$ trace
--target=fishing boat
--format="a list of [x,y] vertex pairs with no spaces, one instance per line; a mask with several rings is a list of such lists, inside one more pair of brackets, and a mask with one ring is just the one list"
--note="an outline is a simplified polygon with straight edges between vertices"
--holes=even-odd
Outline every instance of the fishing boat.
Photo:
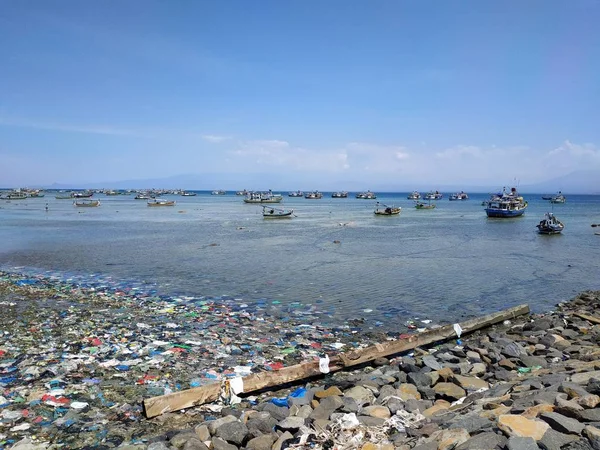
[[333,198],[347,198],[348,196],[348,192],[346,191],[343,191],[339,192],[333,192],[331,196]]
[[401,207],[389,206],[377,202],[374,212],[375,215],[384,216],[386,216],[399,215],[401,211]]
[[72,193],[67,193],[69,194],[59,194],[55,195],[55,198],[58,199],[71,199],[73,198],[71,194]]
[[153,198],[151,195],[144,193],[139,193],[133,198],[136,200],[149,200]]
[[224,190],[213,190],[211,193],[211,195],[226,195],[227,192]]
[[293,192],[289,192],[288,195],[290,197],[303,197],[304,195],[305,194],[301,191],[300,190]]
[[430,202],[426,204],[423,202],[415,202],[415,208],[421,210],[428,210],[437,208],[435,203],[433,204],[432,205],[431,200],[428,201]]
[[425,197],[425,199],[430,200],[438,200],[442,198],[443,198],[443,194],[436,190],[435,192],[433,191],[428,192]]
[[274,194],[270,191],[266,192],[249,192],[243,201],[246,203],[256,204],[257,203],[277,203],[281,202],[283,198],[281,194]]
[[306,193],[304,197],[307,199],[321,199],[323,195],[322,194],[321,192],[317,191],[312,191],[314,192],[310,192]]
[[245,190],[237,191],[236,190],[236,195],[239,196],[246,196],[248,193],[248,191],[244,189]]
[[71,195],[74,198],[89,198],[93,196],[93,191],[84,191],[82,192],[72,192]]
[[4,199],[11,200],[23,200],[27,198],[27,197],[26,193],[22,192],[15,191],[7,194],[4,198]]
[[195,196],[198,194],[195,192],[183,191],[182,193],[181,191],[181,196]]
[[77,200],[73,202],[73,205],[77,207],[96,207],[100,206],[100,201],[98,200],[84,199],[82,200]]
[[449,200],[451,201],[468,200],[468,195],[462,191],[460,193],[456,193],[449,196]]
[[263,206],[263,218],[268,219],[276,219],[293,218],[293,209],[288,210],[284,209],[280,209],[271,207]]
[[173,206],[177,203],[173,200],[169,200],[157,198],[153,199],[152,199],[147,202],[147,206],[151,207],[168,206]]
[[418,200],[421,198],[421,194],[419,192],[415,191],[414,191],[408,195],[407,198],[407,199],[412,200]]
[[562,204],[566,202],[566,198],[562,193],[560,190],[558,193],[550,198],[550,203],[557,204]]
[[545,213],[544,219],[540,221],[538,225],[536,225],[539,234],[548,234],[546,235],[558,234],[562,232],[564,228],[564,224],[556,218],[552,212]]
[[548,195],[540,197],[544,200],[550,200],[554,197],[553,196]]
[[506,188],[504,188],[502,193],[496,193],[491,195],[490,199],[487,203],[485,210],[488,217],[499,218],[506,218],[517,217],[523,215],[528,205],[527,201],[524,200],[523,197],[518,194],[517,189],[513,187],[510,192],[506,192]]
[[367,191],[356,194],[356,198],[359,199],[369,199],[367,200],[375,199],[377,198],[376,194],[369,190]]

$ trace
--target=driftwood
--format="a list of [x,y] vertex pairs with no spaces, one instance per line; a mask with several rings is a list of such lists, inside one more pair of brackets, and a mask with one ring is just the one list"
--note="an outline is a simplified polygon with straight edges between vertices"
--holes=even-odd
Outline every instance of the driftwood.
[[573,315],[588,321],[595,324],[600,324],[600,318],[599,318],[581,313],[577,312],[576,311]]
[[[372,361],[378,358],[394,355],[422,346],[449,339],[456,335],[453,325],[448,325],[421,333],[412,335],[409,338],[386,342],[343,354],[339,354],[331,357],[329,363],[329,371],[333,372]],[[147,399],[143,403],[146,417],[151,418],[165,413],[179,410],[215,401],[219,398],[221,391],[221,383],[213,383],[207,385]],[[277,370],[258,373],[243,377],[243,392],[247,393],[308,378],[322,374],[317,360],[287,367]],[[521,315],[530,313],[528,305],[521,305],[495,313],[472,319],[459,323],[462,333],[466,334]]]

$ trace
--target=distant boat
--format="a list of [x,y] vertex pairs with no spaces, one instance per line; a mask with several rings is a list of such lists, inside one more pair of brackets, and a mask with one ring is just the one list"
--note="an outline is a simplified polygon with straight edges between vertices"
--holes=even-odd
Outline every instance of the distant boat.
[[305,194],[301,191],[300,190],[293,192],[289,192],[288,195],[290,197],[303,197],[304,195]]
[[226,195],[227,192],[224,190],[213,190],[211,193],[211,195]]
[[293,209],[288,210],[275,208],[271,207],[263,206],[263,218],[268,219],[276,219],[293,218]]
[[566,202],[566,198],[559,190],[558,194],[555,195],[551,197],[550,202],[550,203],[557,204],[561,204]]
[[27,194],[23,192],[19,192],[15,191],[16,192],[11,192],[7,194],[4,198],[4,199],[11,200],[22,200],[27,198]]
[[434,209],[436,208],[436,204],[431,204],[431,200],[430,199],[428,204],[421,202],[416,201],[418,202],[415,203],[415,208],[418,209],[423,209],[425,210]]
[[147,201],[147,206],[151,207],[168,206],[173,206],[177,203],[173,200],[169,200],[156,198],[151,200]]
[[436,190],[435,192],[433,191],[428,192],[425,197],[425,199],[430,200],[438,200],[442,198],[443,198],[443,194]]
[[151,195],[143,193],[139,193],[133,198],[136,200],[149,200],[153,198]]
[[346,191],[342,191],[340,192],[336,192],[332,193],[331,197],[334,198],[347,198],[348,196],[348,192]]
[[121,195],[121,192],[113,190],[108,190],[103,193],[108,196],[114,196]]
[[82,192],[72,192],[71,195],[74,198],[88,198],[92,197],[94,192],[92,191],[86,191]]
[[538,225],[536,225],[539,234],[558,234],[562,232],[564,228],[564,224],[555,217],[553,213],[550,212],[545,214],[544,219],[540,221]]
[[389,206],[377,202],[376,207],[373,214],[377,215],[386,216],[399,215],[401,211],[401,207]]
[[517,217],[523,215],[528,205],[528,203],[518,193],[514,186],[508,193],[505,188],[504,188],[502,193],[492,194],[490,199],[487,203],[485,210],[488,217],[497,218],[506,218]]
[[312,191],[314,192],[310,192],[306,193],[304,197],[307,199],[321,199],[323,195],[322,194],[321,192],[317,191]]
[[376,194],[368,190],[368,191],[356,194],[356,198],[359,199],[375,199],[377,198]]
[[243,201],[246,203],[253,203],[251,204],[260,203],[278,203],[282,201],[283,197],[279,194],[274,194],[270,191],[268,192],[249,192]]
[[74,197],[71,194],[71,193],[67,194],[58,194],[54,197],[57,199],[71,199]]
[[452,201],[464,200],[468,200],[468,195],[462,191],[460,193],[456,193],[449,196],[449,200]]
[[421,198],[421,194],[419,192],[415,191],[414,191],[408,195],[407,198],[407,199],[412,200],[418,200]]
[[85,199],[83,200],[77,200],[73,202],[74,206],[79,207],[96,207],[100,206],[100,201],[98,200]]
[[248,193],[248,191],[244,189],[245,190],[237,191],[236,194],[238,196],[246,196]]
[[198,194],[195,192],[183,191],[181,194],[181,196],[195,196]]

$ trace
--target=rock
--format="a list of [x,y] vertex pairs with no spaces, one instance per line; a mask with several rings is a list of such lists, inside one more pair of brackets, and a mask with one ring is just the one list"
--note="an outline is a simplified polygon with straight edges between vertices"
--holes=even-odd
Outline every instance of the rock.
[[194,430],[195,433],[200,440],[204,442],[210,440],[211,436],[210,432],[208,428],[205,424],[200,424],[195,427]]
[[525,355],[521,355],[519,358],[525,367],[533,367],[540,366],[544,368],[548,367],[548,364],[545,358],[534,356]]
[[[440,369],[435,372],[435,373],[439,379],[440,378],[445,381],[451,380],[454,376],[454,373],[450,368],[446,367],[441,369]],[[437,384],[435,383],[434,383],[432,384]]]
[[427,443],[421,444],[414,447],[413,450],[438,450],[438,446],[437,442],[429,442]]
[[283,445],[285,441],[293,439],[293,435],[289,432],[287,431],[282,434],[272,446],[272,450],[281,450]]
[[212,447],[213,450],[238,450],[238,447],[234,445],[228,443],[224,440],[220,438],[216,437],[213,437],[211,441]]
[[442,382],[437,384],[433,387],[436,394],[441,396],[455,400],[459,399],[466,396],[466,392],[461,388],[453,383]]
[[369,390],[364,387],[360,386],[356,386],[344,392],[344,397],[353,398],[357,403],[360,406],[367,404],[371,404],[374,400],[374,394]]
[[321,399],[332,396],[339,396],[343,395],[342,391],[336,386],[332,386],[325,390],[317,391],[314,393],[314,397],[318,399]]
[[277,424],[277,428],[284,430],[289,430],[293,432],[298,429],[305,424],[305,419],[302,417],[294,416],[290,416],[281,421]]
[[507,359],[503,359],[498,362],[498,366],[508,370],[515,370],[517,366],[511,361]]
[[592,378],[595,379],[599,379],[600,377],[600,371],[593,371],[589,372],[585,372],[577,373],[571,375],[571,381],[572,383],[583,384],[587,384]]
[[434,370],[438,370],[442,369],[442,366],[438,361],[433,355],[424,355],[422,359],[423,364],[430,368]]
[[497,450],[504,449],[507,441],[506,437],[492,432],[484,432],[471,437],[465,442],[456,447],[456,450]]
[[379,444],[373,443],[365,443],[361,448],[361,450],[394,450],[395,448],[394,444],[388,443],[383,443]]
[[525,350],[521,345],[516,342],[513,341],[503,347],[501,353],[506,356],[511,357],[515,357],[517,358],[523,355],[527,354]]
[[485,374],[487,370],[486,364],[482,363],[474,363],[469,373],[472,375],[477,376],[481,376]]
[[288,417],[289,413],[289,408],[284,406],[278,406],[270,402],[268,402],[263,408],[262,410],[267,412],[278,421],[282,420],[287,417]]
[[580,434],[585,427],[581,423],[574,419],[569,418],[557,413],[551,412],[549,413],[542,413],[539,417],[547,423],[555,430],[562,433],[573,434]]
[[404,402],[410,399],[414,399],[418,400],[421,399],[421,395],[415,385],[407,383],[404,383],[399,386],[397,390],[397,394]]
[[[230,443],[240,446],[245,439],[248,433],[248,429],[246,425],[239,421],[232,422],[226,423],[217,428],[215,435],[220,438]],[[305,420],[300,418],[301,421]]]
[[433,433],[429,439],[432,441],[436,441],[438,446],[438,450],[450,450],[468,441],[470,437],[468,432],[463,429],[453,429],[451,430],[440,430]]
[[431,377],[427,374],[420,372],[414,372],[407,375],[407,380],[414,385],[418,387],[422,386],[427,387],[431,386],[432,382]]
[[459,416],[458,420],[454,421],[450,424],[449,429],[460,428],[466,429],[469,434],[473,434],[478,431],[489,428],[493,425],[491,421],[485,418],[480,417],[477,413],[473,412],[462,416]]
[[529,419],[533,419],[537,417],[543,413],[549,413],[554,412],[554,406],[546,403],[541,404],[537,405],[527,408],[521,415]]
[[251,435],[256,436],[263,434],[269,434],[278,423],[277,419],[276,419],[269,414],[265,412],[261,412],[259,416],[255,416],[247,421],[246,425]]
[[539,445],[546,450],[560,450],[564,446],[574,441],[579,440],[579,436],[575,436],[570,434],[564,434],[550,428],[544,435],[540,441],[539,440]]
[[537,441],[541,440],[544,434],[550,427],[546,422],[525,418],[519,415],[512,415],[499,415],[497,427],[501,430],[509,437],[515,436],[520,437],[531,437]]
[[381,426],[385,423],[385,419],[374,417],[362,415],[360,415],[356,417],[360,423],[368,427],[376,427]]
[[182,450],[209,450],[209,447],[203,442],[200,439],[196,438],[191,438],[187,441],[186,441],[182,448]]
[[195,434],[194,430],[186,430],[181,432],[180,432],[171,437],[169,441],[170,445],[176,448],[181,448],[189,439],[194,438],[198,439],[197,435]]
[[238,420],[235,416],[229,415],[228,416],[222,417],[218,419],[206,422],[205,423],[205,424],[208,428],[212,436],[213,435],[214,435],[219,427],[227,423],[237,422]]
[[425,417],[429,417],[433,416],[439,412],[448,410],[448,409],[451,405],[450,403],[444,400],[438,400],[432,407],[425,409],[422,413]]
[[585,422],[600,422],[600,408],[593,408],[595,409],[584,410],[577,413],[577,418]]
[[509,438],[506,446],[507,450],[538,450],[539,447],[534,439],[530,437],[520,437],[514,436]]
[[485,381],[475,377],[468,377],[459,375],[455,375],[454,379],[459,386],[464,389],[468,391],[475,391],[481,389],[488,389],[490,384]]
[[600,450],[600,429],[597,428],[589,425],[585,427],[583,433],[587,438],[589,440],[590,444],[594,450]]
[[[147,450],[169,450],[169,447],[163,442],[155,442],[148,445]],[[14,447],[12,448],[16,448],[18,447]]]
[[378,418],[387,419],[391,417],[390,411],[387,407],[383,406],[376,405],[372,405],[363,408],[361,412],[369,416]]
[[576,399],[577,404],[578,404],[588,409],[592,409],[596,407],[600,402],[600,396],[592,394],[588,394],[580,397]]
[[277,440],[277,436],[273,434],[266,434],[259,436],[248,441],[246,448],[250,450],[271,450],[273,443]]
[[563,382],[558,386],[558,391],[566,393],[570,398],[575,398],[583,396],[588,394],[589,392],[578,383],[568,382]]

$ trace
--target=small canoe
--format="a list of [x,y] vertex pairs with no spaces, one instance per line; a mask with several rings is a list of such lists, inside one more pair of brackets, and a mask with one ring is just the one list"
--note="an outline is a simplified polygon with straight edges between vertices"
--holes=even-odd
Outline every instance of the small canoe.
[[434,204],[427,204],[420,202],[419,202],[415,204],[415,208],[418,209],[433,209],[437,206]]
[[79,200],[72,203],[77,207],[96,207],[100,206],[100,201],[98,200]]
[[274,219],[293,218],[293,209],[288,210],[284,209],[271,208],[267,207],[263,207],[263,218],[268,219]]
[[382,216],[386,216],[399,215],[401,211],[401,207],[399,207],[383,205],[378,202],[377,205],[376,209],[374,210],[374,214],[377,215]]
[[176,202],[172,200],[154,199],[149,201],[148,200],[147,205],[150,207],[169,206],[173,206],[177,203]]

